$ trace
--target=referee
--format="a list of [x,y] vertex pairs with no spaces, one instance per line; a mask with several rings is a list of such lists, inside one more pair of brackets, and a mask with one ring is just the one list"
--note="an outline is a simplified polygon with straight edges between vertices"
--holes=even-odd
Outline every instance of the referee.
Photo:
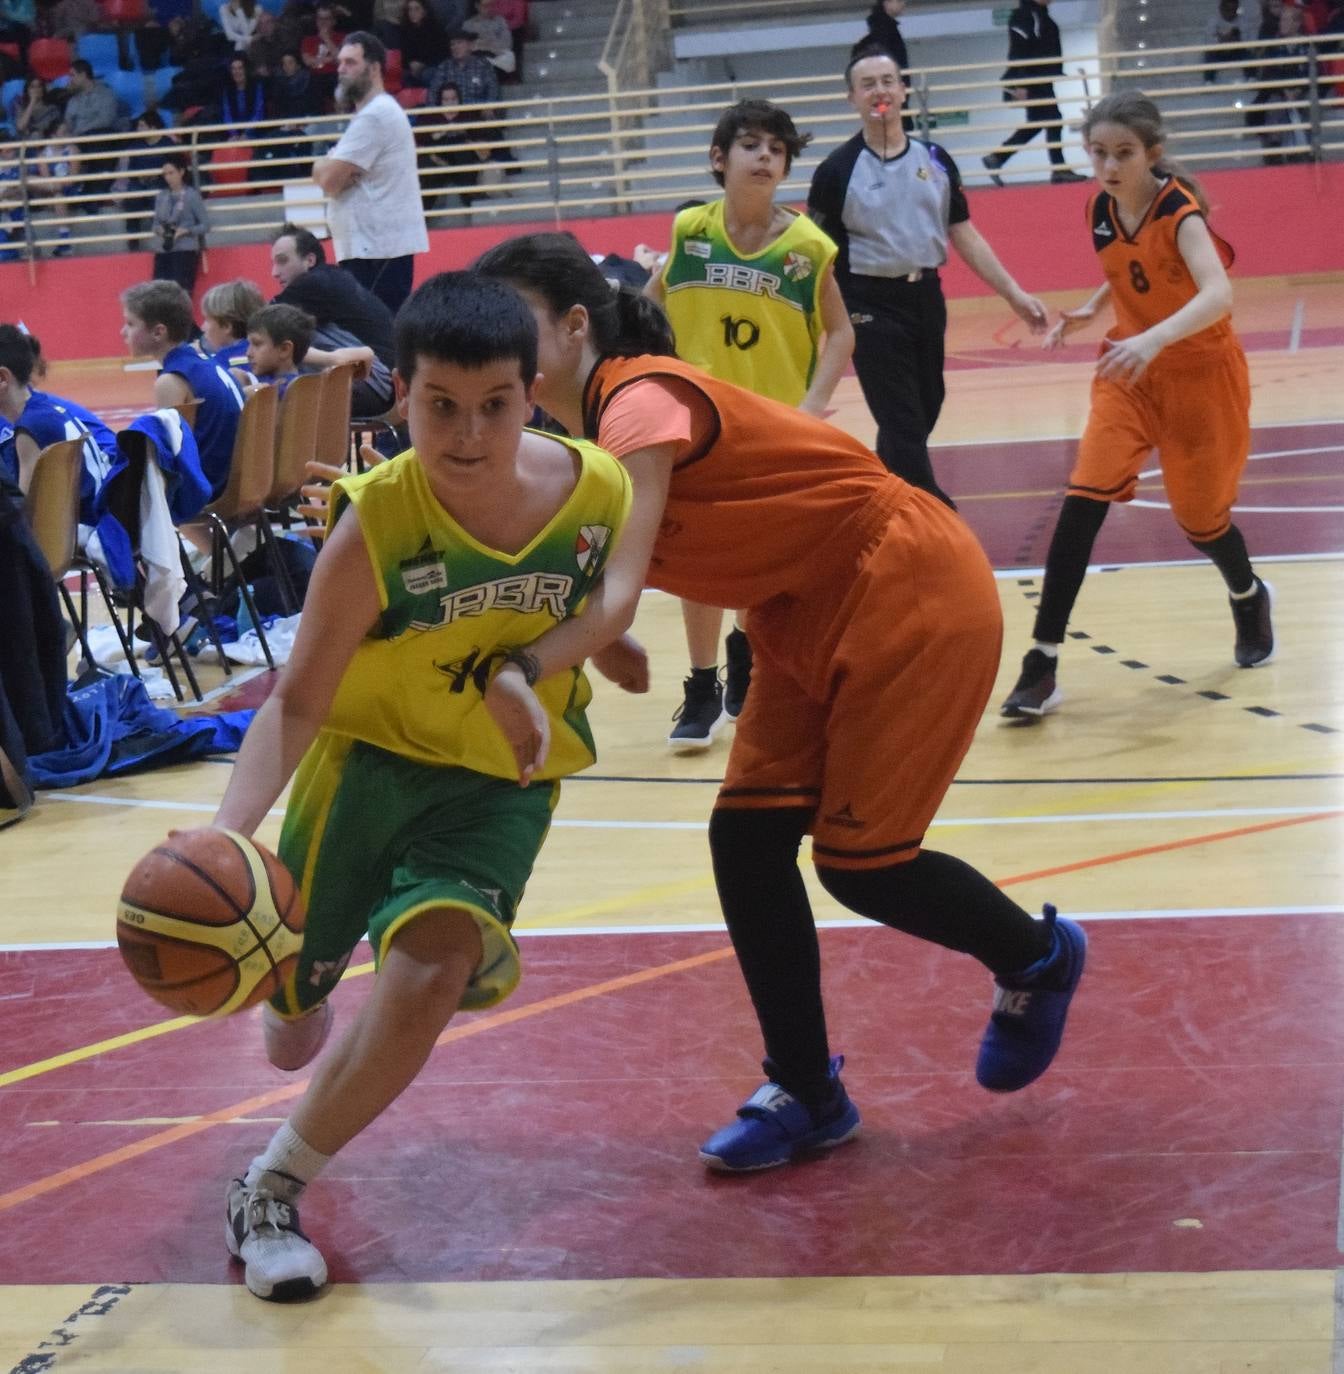
[[898,62],[881,49],[854,56],[846,69],[847,96],[861,119],[861,131],[830,154],[816,169],[809,192],[808,213],[840,247],[835,274],[855,331],[854,364],[866,401],[878,425],[876,451],[891,472],[953,504],[935,481],[926,444],[944,401],[943,361],[946,308],[937,270],[947,261],[949,239],[969,268],[996,292],[1036,334],[1047,328],[1047,308],[1020,288],[973,225],[957,169],[950,155],[936,144],[908,137],[901,126],[906,87]]

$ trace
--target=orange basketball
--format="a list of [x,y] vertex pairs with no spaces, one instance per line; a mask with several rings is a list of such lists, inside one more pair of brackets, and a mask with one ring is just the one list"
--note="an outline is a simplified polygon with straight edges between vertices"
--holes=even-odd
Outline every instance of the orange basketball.
[[228,830],[206,828],[175,832],[140,861],[127,878],[117,908],[117,940],[126,965],[140,986],[160,1003],[178,1013],[202,1016],[230,1014],[261,1002],[280,988],[298,960],[305,918],[301,897],[289,872],[273,854],[255,842]]

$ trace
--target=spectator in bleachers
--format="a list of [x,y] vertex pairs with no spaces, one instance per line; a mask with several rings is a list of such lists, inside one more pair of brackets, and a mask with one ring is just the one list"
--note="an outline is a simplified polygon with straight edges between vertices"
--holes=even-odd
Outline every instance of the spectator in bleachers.
[[122,202],[129,250],[133,252],[144,251],[148,245],[141,236],[152,230],[153,204],[148,193],[156,193],[162,185],[161,175],[165,154],[173,150],[177,143],[157,109],[148,108],[137,117],[134,128],[142,134],[141,141],[128,152],[124,169],[127,191],[134,194]]
[[513,75],[515,81],[521,79],[524,50],[529,20],[528,9],[528,0],[494,0],[494,13],[504,19],[510,31],[516,63]]
[[304,310],[290,305],[273,304],[256,311],[247,323],[247,367],[258,383],[276,385],[282,398],[290,382],[301,373],[303,364],[312,344],[316,327],[316,320]]
[[1287,161],[1310,160],[1311,154],[1307,146],[1292,152],[1277,151],[1311,143],[1307,128],[1293,129],[1293,123],[1305,126],[1310,125],[1309,92],[1310,44],[1300,41],[1306,29],[1307,17],[1304,8],[1295,0],[1283,0],[1278,22],[1277,35],[1282,41],[1262,51],[1262,58],[1289,59],[1261,67],[1259,80],[1275,83],[1257,93],[1255,104],[1266,107],[1261,112],[1259,140],[1264,150],[1262,161],[1267,165],[1277,165]]
[[154,281],[130,287],[122,295],[124,325],[121,335],[133,356],[160,359],[162,369],[154,383],[154,406],[168,409],[196,399],[201,402],[192,425],[198,447],[202,471],[212,487],[212,500],[220,496],[226,486],[238,420],[244,397],[227,369],[200,355],[188,342],[194,326],[191,298],[181,286],[172,281]]
[[906,6],[906,0],[876,0],[866,20],[868,33],[855,44],[851,51],[851,60],[861,51],[876,47],[886,52],[896,59],[898,65],[908,78],[910,69],[907,49],[898,21]]
[[87,33],[100,27],[104,22],[102,12],[95,0],[56,0],[51,5],[38,5],[35,29],[37,36],[62,38],[74,44]]
[[1244,54],[1241,49],[1230,53],[1217,51],[1218,45],[1242,42],[1239,0],[1219,0],[1217,14],[1210,21],[1206,30],[1206,41],[1211,48],[1205,55],[1207,69],[1204,73],[1205,83],[1216,83],[1218,76],[1218,67],[1237,65],[1243,60]]
[[445,108],[434,124],[425,126],[421,179],[426,207],[435,206],[449,195],[455,194],[461,205],[469,207],[488,193],[478,189],[490,163],[512,163],[512,157],[502,145],[485,140],[482,131],[466,131],[458,125],[460,97],[456,87],[449,82],[441,90],[437,101]]
[[281,60],[285,49],[279,36],[276,17],[268,10],[258,9],[256,17],[256,28],[247,55],[255,74],[262,79],[269,79],[280,70]]
[[319,4],[316,10],[316,32],[303,38],[300,49],[304,63],[313,75],[315,85],[324,103],[330,100],[335,90],[339,52],[345,37],[344,31],[337,28],[335,9],[329,4]]
[[[35,209],[48,211],[58,218],[67,218],[73,209],[65,197],[79,190],[79,184],[72,180],[78,166],[76,145],[58,137],[43,147],[27,179],[30,202]],[[53,257],[67,257],[73,252],[69,224],[61,224],[58,229],[59,242],[51,251]]]
[[42,78],[34,76],[26,81],[23,91],[13,99],[8,112],[16,137],[21,140],[48,138],[61,123],[62,112],[59,104],[48,91],[46,83]]
[[21,172],[18,147],[11,146],[7,148],[0,147],[0,262],[16,261],[20,258],[24,235],[25,214]]
[[270,83],[270,106],[273,117],[294,121],[284,126],[284,131],[301,132],[307,121],[321,113],[321,100],[314,87],[312,75],[296,50],[288,50],[282,55],[279,70]]
[[477,55],[485,57],[501,74],[512,74],[516,69],[516,60],[513,50],[513,38],[506,21],[495,12],[495,0],[474,0],[475,13],[463,23],[462,29],[473,36],[473,50]]
[[77,58],[72,62],[68,80],[69,97],[66,102],[63,124],[64,132],[74,139],[80,139],[88,135],[114,131],[120,118],[116,95],[107,84],[95,78],[91,65],[84,59]]
[[203,296],[201,302],[202,323],[201,339],[206,355],[230,368],[242,366],[246,362],[248,347],[248,321],[267,304],[260,288],[252,281],[240,278],[211,287]]
[[36,18],[35,0],[0,0],[0,41],[17,43],[20,49],[20,65],[26,65],[27,48],[33,37]]
[[246,57],[236,54],[230,61],[228,72],[221,91],[220,104],[222,122],[231,125],[230,139],[242,139],[249,137],[249,126],[263,120],[266,116],[264,84],[254,74]]
[[255,0],[228,0],[218,11],[218,24],[236,53],[247,53],[257,28],[259,9]]
[[409,87],[427,87],[431,70],[449,56],[448,38],[437,18],[424,0],[407,0],[401,11],[398,41],[403,61],[403,85]]
[[186,182],[189,164],[184,154],[172,153],[163,160],[161,171],[163,186],[156,199],[152,229],[155,248],[153,263],[153,279],[177,282],[189,295],[194,288],[209,222],[204,202],[199,191]]
[[468,8],[467,0],[429,0],[429,4],[445,34],[450,34],[459,29],[466,16]]
[[474,52],[474,36],[463,28],[451,33],[449,39],[449,57],[432,70],[428,78],[429,106],[438,105],[440,92],[446,84],[457,86],[463,105],[494,105],[499,99],[500,91],[498,78],[494,67],[488,60]]

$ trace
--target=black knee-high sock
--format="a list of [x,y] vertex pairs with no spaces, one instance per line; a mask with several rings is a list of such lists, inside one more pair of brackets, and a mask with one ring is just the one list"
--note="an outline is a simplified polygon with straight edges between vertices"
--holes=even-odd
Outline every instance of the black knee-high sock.
[[1043,922],[1034,920],[986,877],[956,857],[923,849],[912,861],[874,870],[842,870],[818,866],[818,876],[828,892],[852,911],[909,934],[973,956],[996,974],[1017,974],[1050,952],[1051,939]]
[[814,920],[798,862],[799,847],[812,813],[805,809],[741,810],[717,808],[710,821],[709,834],[716,884],[727,927],[766,1043],[766,1075],[809,1106],[823,1108],[834,1093],[829,1078],[829,1055],[820,981],[820,959]]
[[1216,539],[1208,542],[1190,541],[1193,547],[1210,559],[1217,567],[1231,593],[1244,593],[1254,586],[1255,576],[1242,535],[1237,526],[1231,524],[1227,531]]
[[1042,643],[1060,643],[1084,578],[1094,542],[1109,509],[1108,502],[1070,495],[1064,500],[1047,556],[1042,594],[1035,621],[1034,637]]

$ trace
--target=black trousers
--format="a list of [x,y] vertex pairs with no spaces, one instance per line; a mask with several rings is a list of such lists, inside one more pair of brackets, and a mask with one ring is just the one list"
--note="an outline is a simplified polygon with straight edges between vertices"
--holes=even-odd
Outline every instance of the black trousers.
[[200,262],[200,250],[164,252],[158,251],[154,252],[152,279],[174,281],[181,285],[189,295],[193,293]]
[[867,404],[878,426],[876,451],[887,468],[910,483],[952,503],[936,482],[930,462],[927,440],[939,416],[945,396],[943,373],[947,311],[937,271],[927,271],[916,281],[849,274],[840,286],[855,332],[854,366]]
[[413,277],[413,254],[395,258],[379,259],[345,259],[338,264],[386,304],[394,316],[411,293]]
[[[997,153],[1001,165],[1044,130],[1047,137],[1049,158],[1057,167],[1066,165],[1062,144],[1063,128],[1063,115],[1056,101],[1053,83],[1026,86],[1029,102],[1025,108],[1026,123],[1007,138]],[[1005,101],[1013,101],[1011,93],[1006,88],[1002,96]]]

